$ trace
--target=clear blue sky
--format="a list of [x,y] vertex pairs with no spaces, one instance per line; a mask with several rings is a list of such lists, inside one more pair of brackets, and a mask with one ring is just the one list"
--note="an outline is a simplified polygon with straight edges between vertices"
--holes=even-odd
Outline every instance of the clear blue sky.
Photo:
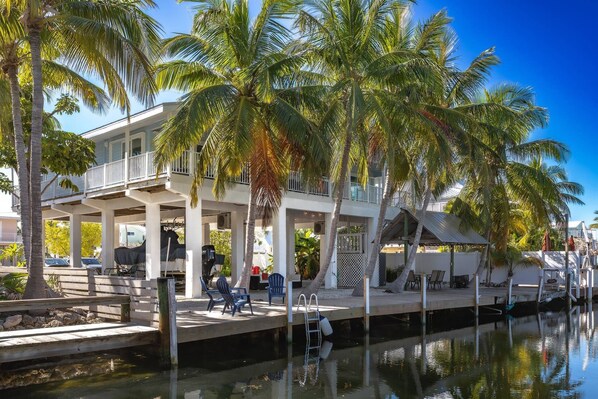
[[[595,27],[595,19],[598,14],[598,2],[588,1],[574,1],[567,3],[551,0],[539,1],[482,1],[478,0],[442,1],[421,0],[414,8],[415,19],[425,18],[444,7],[454,19],[453,26],[460,38],[459,53],[464,64],[488,47],[494,46],[503,63],[494,71],[492,83],[507,81],[534,87],[537,94],[537,103],[549,109],[551,119],[547,129],[535,133],[533,138],[552,138],[565,142],[571,151],[571,156],[566,166],[570,180],[582,183],[586,190],[583,199],[587,205],[582,207],[572,207],[572,219],[590,222],[593,218],[593,211],[598,209],[598,187],[593,183],[598,175],[595,159],[598,155],[595,150],[594,118],[598,113],[598,95],[593,90],[598,89],[597,56],[598,31]],[[174,32],[188,32],[191,24],[192,13],[190,4],[179,4],[172,0],[158,0],[159,9],[152,11],[152,15],[162,24],[166,35],[170,35]],[[79,115],[62,118],[63,129],[79,133],[122,117],[115,109],[107,115],[94,115],[84,109]],[[176,100],[180,93],[161,93],[157,102]],[[259,4],[260,0],[249,0],[254,10]],[[133,111],[142,110],[139,105],[135,103]]]

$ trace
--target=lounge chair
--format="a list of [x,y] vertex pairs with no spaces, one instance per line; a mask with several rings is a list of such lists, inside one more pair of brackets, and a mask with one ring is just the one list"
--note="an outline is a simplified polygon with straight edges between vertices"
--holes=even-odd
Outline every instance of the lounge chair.
[[207,311],[210,312],[216,304],[220,303],[224,303],[224,298],[220,297],[215,297],[215,295],[221,296],[218,290],[210,290],[207,285],[204,279],[200,275],[200,280],[203,292],[208,296],[209,300],[207,308]]
[[268,291],[269,305],[271,305],[272,299],[274,297],[282,297],[282,302],[284,305],[285,295],[284,278],[281,274],[277,273],[272,273],[268,278]]
[[222,313],[223,314],[230,306],[232,315],[233,317],[237,311],[241,312],[242,307],[248,304],[253,316],[253,311],[249,294],[234,293],[231,289],[225,277],[222,276],[217,279],[216,285],[220,294],[221,294],[225,304]]
[[416,276],[413,270],[410,270],[408,274],[408,275],[405,288],[406,288],[408,284],[410,288],[413,289],[416,287],[419,289],[421,280],[419,276]]
[[442,284],[444,279],[445,273],[445,271],[437,270],[433,270],[428,286],[429,289],[431,287],[430,286],[435,289],[436,287],[441,288],[442,288]]

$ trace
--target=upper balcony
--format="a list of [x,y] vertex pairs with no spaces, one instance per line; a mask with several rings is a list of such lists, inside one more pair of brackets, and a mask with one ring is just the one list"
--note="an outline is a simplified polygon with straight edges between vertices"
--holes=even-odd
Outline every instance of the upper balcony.
[[[110,189],[117,190],[136,183],[153,183],[160,184],[157,179],[170,177],[174,175],[192,176],[197,153],[189,151],[183,153],[181,157],[161,170],[157,170],[154,161],[154,151],[149,151],[141,154],[116,161],[102,164],[91,168],[82,176],[73,176],[69,178],[78,189],[78,191],[60,187],[58,183],[60,179],[46,176],[42,183],[42,201],[48,201],[61,198],[91,194]],[[286,189],[290,192],[322,197],[332,197],[332,187],[327,177],[314,184],[307,187],[302,180],[300,171],[290,171]],[[383,188],[373,184],[368,184],[365,188],[354,182],[348,182],[345,186],[343,198],[355,202],[373,204],[380,204],[383,192]],[[404,206],[406,199],[406,193],[400,191],[394,197],[390,205],[395,207]],[[236,184],[249,185],[249,174],[244,170],[235,180]],[[205,174],[205,179],[214,179],[214,173],[211,169]]]

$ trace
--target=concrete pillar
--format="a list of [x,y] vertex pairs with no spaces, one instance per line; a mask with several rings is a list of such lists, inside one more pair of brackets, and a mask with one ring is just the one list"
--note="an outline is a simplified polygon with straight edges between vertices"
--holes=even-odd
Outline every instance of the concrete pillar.
[[287,221],[286,225],[287,233],[286,231],[287,241],[287,275],[295,277],[296,276],[298,280],[298,274],[295,269],[295,219],[293,215],[287,214]]
[[204,225],[203,223],[203,245],[208,245],[211,243],[210,240],[210,225],[209,223],[205,223]]
[[120,243],[120,224],[116,223],[114,225],[114,248],[117,248],[121,246]]
[[329,231],[329,227],[331,222],[332,214],[328,213],[325,216],[325,234],[320,236],[320,248],[321,252],[320,261],[320,266],[323,266],[327,246],[330,239],[335,239],[334,249],[331,260],[331,263],[325,277],[325,288],[337,288],[338,279],[337,260],[337,250],[336,237],[330,237]]
[[200,197],[196,207],[192,209],[189,197],[185,202],[185,221],[186,229],[185,234],[186,256],[186,271],[185,276],[186,280],[185,289],[185,296],[188,298],[198,298],[201,294],[201,287],[199,279],[202,273],[202,246],[204,242],[204,229],[201,223],[202,219],[202,201]]
[[287,213],[285,207],[280,207],[277,214],[272,218],[272,238],[273,244],[272,248],[273,252],[273,258],[274,268],[273,272],[286,276],[287,272]]
[[[364,271],[367,266],[368,258],[374,245],[373,243],[378,221],[378,217],[373,217],[371,218],[367,218],[367,231],[364,246],[365,253],[365,257]],[[376,264],[375,269],[372,275],[370,281],[370,285],[376,287],[380,285],[379,278],[379,256],[377,253],[376,258]]]
[[145,217],[146,221],[146,263],[145,267],[147,280],[157,279],[160,275],[160,235],[161,231],[160,226],[160,205],[156,203],[146,203],[145,206],[146,213]]
[[245,232],[245,228],[244,224],[246,215],[241,212],[233,212],[231,214],[231,279],[234,284],[240,276],[243,264],[244,256]]
[[71,266],[76,267],[81,267],[82,263],[81,262],[81,215],[79,214],[69,214],[70,236],[70,262]]
[[113,227],[114,223],[114,210],[108,209],[102,209],[101,212],[102,236],[102,271],[107,268],[114,268],[114,250],[113,246],[114,240],[114,231]]

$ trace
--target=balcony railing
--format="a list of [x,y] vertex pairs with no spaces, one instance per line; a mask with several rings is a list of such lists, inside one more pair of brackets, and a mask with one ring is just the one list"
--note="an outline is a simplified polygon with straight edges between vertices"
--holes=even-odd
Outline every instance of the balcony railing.
[[[91,192],[170,175],[172,174],[191,175],[195,164],[196,153],[188,151],[183,153],[181,157],[162,170],[158,171],[154,163],[154,152],[148,152],[121,160],[115,161],[90,168],[83,177],[71,177],[72,181],[78,186],[80,192]],[[332,197],[332,186],[328,178],[323,177],[318,181],[309,185],[305,185],[300,171],[292,171],[289,175],[287,186],[287,191],[323,197]],[[382,198],[383,190],[378,186],[368,185],[364,188],[356,183],[346,183],[343,199],[364,203],[379,204]],[[58,184],[60,179],[55,179],[44,192],[43,200],[64,197],[76,194],[73,190],[60,188]],[[249,170],[246,166],[234,181],[235,183],[249,185]],[[405,202],[401,193],[397,193],[391,202],[390,206],[403,206]],[[204,177],[212,180],[215,176],[215,169],[209,167]]]

